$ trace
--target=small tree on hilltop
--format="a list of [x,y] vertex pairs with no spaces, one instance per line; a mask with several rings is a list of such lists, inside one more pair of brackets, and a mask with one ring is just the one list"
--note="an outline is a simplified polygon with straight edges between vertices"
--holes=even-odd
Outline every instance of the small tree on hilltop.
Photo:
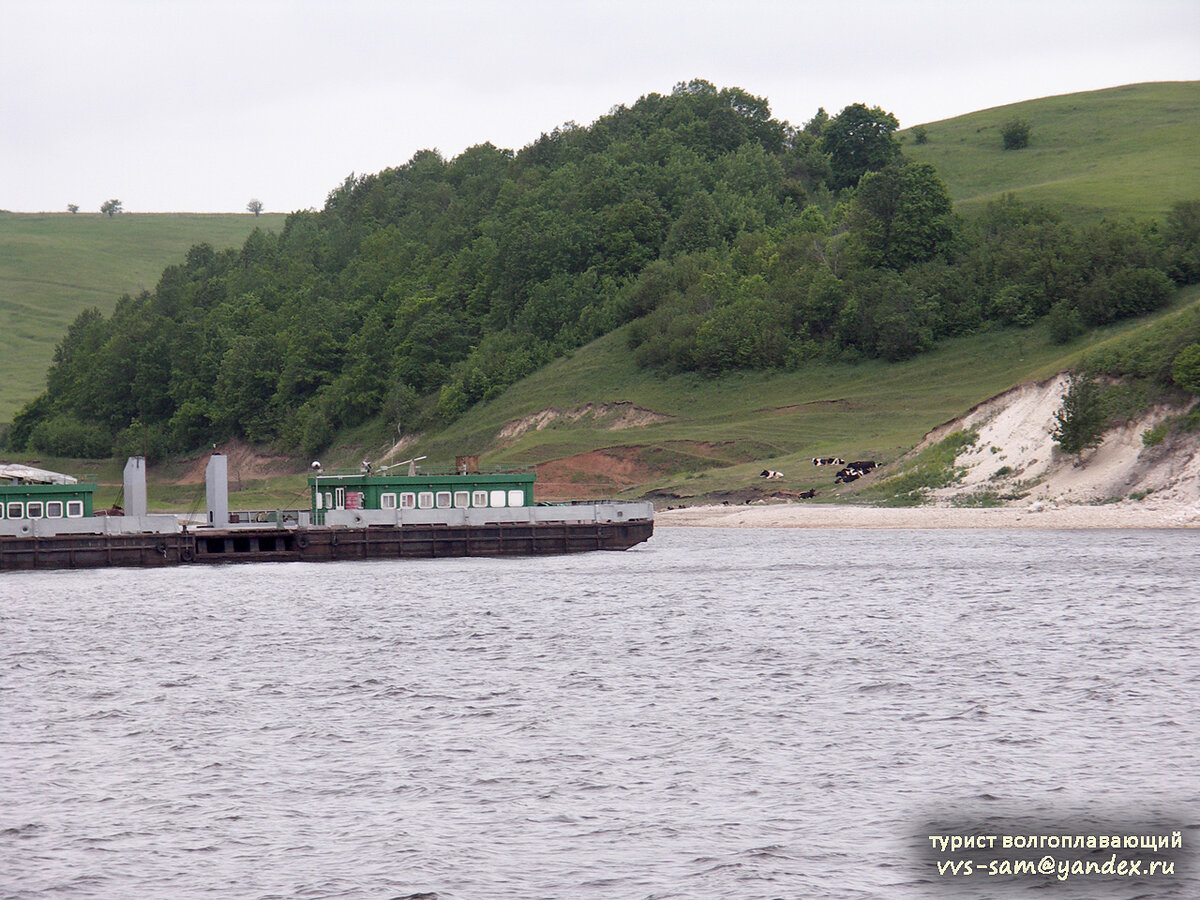
[[1103,412],[1099,387],[1091,377],[1071,374],[1061,406],[1054,416],[1056,425],[1051,435],[1063,452],[1075,455],[1081,464],[1083,451],[1098,446],[1102,441],[1106,423]]
[[73,214],[77,214],[79,210],[78,204],[70,203],[67,207],[69,213]]
[[263,210],[264,206],[260,200],[256,199],[251,199],[247,205],[247,210],[252,213],[257,217]]
[[119,199],[110,199],[101,204],[100,211],[110,217],[123,212],[122,203]]
[[1028,146],[1031,135],[1031,129],[1028,123],[1023,120],[1014,119],[1004,125],[1001,132],[1004,150],[1015,150],[1022,149]]

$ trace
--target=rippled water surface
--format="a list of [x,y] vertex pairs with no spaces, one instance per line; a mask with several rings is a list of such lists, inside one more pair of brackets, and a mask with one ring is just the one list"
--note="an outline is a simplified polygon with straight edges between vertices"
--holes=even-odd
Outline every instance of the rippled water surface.
[[[1194,532],[811,531],[665,528],[636,550],[552,558],[253,565],[177,570],[0,574],[0,896],[35,897],[842,898],[953,896],[1200,897],[1200,875],[1185,849],[1200,842],[1200,535]],[[999,885],[939,878],[922,846],[930,829],[1048,828],[1054,833],[1136,828],[1155,821],[1183,831],[1175,877],[1058,884],[1031,877]]]

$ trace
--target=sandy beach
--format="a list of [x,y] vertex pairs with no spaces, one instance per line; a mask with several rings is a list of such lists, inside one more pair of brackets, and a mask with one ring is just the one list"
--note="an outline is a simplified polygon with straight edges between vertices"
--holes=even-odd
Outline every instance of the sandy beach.
[[1200,503],[1185,504],[1171,503],[1155,505],[1127,501],[1119,503],[1096,505],[1035,505],[1027,507],[980,508],[941,507],[883,508],[828,504],[777,503],[742,506],[703,506],[657,511],[655,519],[656,527],[687,526],[886,529],[990,529],[1013,528],[1048,529],[1200,528]]

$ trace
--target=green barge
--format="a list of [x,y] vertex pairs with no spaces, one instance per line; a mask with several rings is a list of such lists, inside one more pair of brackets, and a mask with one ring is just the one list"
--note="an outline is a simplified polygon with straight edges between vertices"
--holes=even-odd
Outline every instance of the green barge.
[[0,501],[7,515],[0,519],[0,570],[133,566],[148,567],[239,562],[295,561],[314,562],[363,559],[530,555],[630,549],[653,535],[653,507],[651,503],[606,501],[543,505],[534,501],[535,472],[531,470],[485,471],[461,463],[447,470],[420,469],[410,460],[407,475],[382,472],[326,473],[318,468],[309,478],[309,509],[248,512],[229,511],[226,457],[214,453],[206,472],[207,515],[203,524],[146,512],[145,460],[132,457],[125,468],[124,510],[117,514],[96,514],[93,498],[96,486],[63,476],[58,483],[30,473],[0,480]]

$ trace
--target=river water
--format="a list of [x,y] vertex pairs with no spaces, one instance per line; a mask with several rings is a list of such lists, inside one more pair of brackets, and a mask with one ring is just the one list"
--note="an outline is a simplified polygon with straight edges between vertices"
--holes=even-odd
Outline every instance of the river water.
[[[633,551],[563,557],[232,566],[159,571],[116,570],[0,574],[0,897],[637,898],[1200,897],[1200,871],[1190,860],[1200,837],[1200,534],[1188,531],[848,531],[667,528]],[[931,854],[928,834],[1162,834],[1181,833],[1172,874],[1151,877],[939,875],[937,860],[986,862],[995,852]]]

